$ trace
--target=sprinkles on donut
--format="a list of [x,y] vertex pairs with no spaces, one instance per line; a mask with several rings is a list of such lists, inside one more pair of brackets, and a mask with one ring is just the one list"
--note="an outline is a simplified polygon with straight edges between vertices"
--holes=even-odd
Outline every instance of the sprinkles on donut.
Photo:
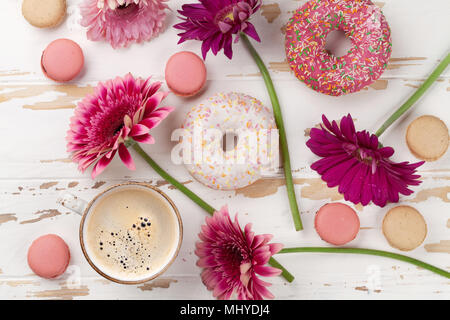
[[[276,124],[271,111],[257,99],[242,93],[232,92],[228,93],[218,93],[191,109],[188,113],[182,127],[185,131],[186,146],[183,150],[183,157],[187,158],[185,165],[192,176],[197,180],[210,188],[224,190],[232,190],[244,187],[253,183],[261,177],[262,173],[278,168],[279,139]],[[228,132],[237,135],[237,142],[233,150],[223,150],[223,138]]]
[[[298,9],[289,21],[286,30],[286,55],[289,63],[296,76],[307,85],[316,91],[330,95],[337,96],[358,91],[376,81],[384,71],[390,58],[392,45],[390,31],[387,21],[380,9],[369,0],[310,0]],[[352,47],[346,55],[338,57],[328,53],[325,49],[326,36],[333,30],[342,30],[352,42]]]

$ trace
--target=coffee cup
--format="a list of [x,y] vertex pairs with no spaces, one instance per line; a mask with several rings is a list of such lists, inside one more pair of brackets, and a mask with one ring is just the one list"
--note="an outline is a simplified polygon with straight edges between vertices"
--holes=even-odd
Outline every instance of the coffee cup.
[[98,194],[89,202],[68,193],[62,194],[58,201],[62,205],[82,215],[79,231],[79,238],[82,251],[87,261],[95,271],[107,279],[122,284],[140,284],[154,279],[166,271],[176,258],[181,247],[183,232],[183,227],[180,215],[175,205],[169,197],[159,189],[144,183],[130,182],[113,186]]

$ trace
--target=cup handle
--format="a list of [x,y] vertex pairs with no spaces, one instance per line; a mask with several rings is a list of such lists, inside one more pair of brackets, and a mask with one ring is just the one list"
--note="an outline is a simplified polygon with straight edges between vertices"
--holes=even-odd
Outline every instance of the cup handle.
[[83,214],[88,204],[88,202],[70,193],[66,192],[61,194],[60,195],[57,200],[57,204],[58,203],[80,215],[84,215]]

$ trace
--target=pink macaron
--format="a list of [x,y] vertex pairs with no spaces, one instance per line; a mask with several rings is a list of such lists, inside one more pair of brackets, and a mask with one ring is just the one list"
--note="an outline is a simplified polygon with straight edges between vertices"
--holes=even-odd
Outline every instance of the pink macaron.
[[29,248],[28,253],[28,263],[33,272],[39,276],[48,279],[55,278],[63,274],[67,268],[70,260],[70,252],[68,247],[64,240],[55,234],[48,234],[35,239]]
[[165,74],[165,79],[167,84],[171,91],[177,95],[187,97],[195,95],[201,91],[205,84],[207,75],[206,67],[203,61],[199,56],[192,52],[186,51],[182,51],[171,56],[166,65]]
[[322,240],[334,245],[343,245],[353,240],[359,232],[360,226],[360,222],[358,216],[354,210],[346,204],[340,203],[330,203],[321,207],[320,210],[316,213],[315,220],[315,228]]
[[65,82],[73,80],[82,70],[84,63],[84,56],[81,47],[73,41],[69,39],[57,39],[49,44],[42,54],[41,61],[41,67],[44,74],[52,80],[59,82]]

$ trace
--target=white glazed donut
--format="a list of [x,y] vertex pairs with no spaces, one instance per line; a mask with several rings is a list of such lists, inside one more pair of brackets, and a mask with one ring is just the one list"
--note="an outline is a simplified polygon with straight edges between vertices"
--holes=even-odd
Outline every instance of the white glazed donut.
[[[276,124],[271,111],[258,100],[248,95],[233,92],[227,94],[219,93],[211,97],[199,105],[192,108],[188,114],[183,125],[185,132],[188,136],[190,155],[183,155],[187,169],[194,178],[207,186],[215,189],[230,190],[241,188],[251,184],[261,177],[262,172],[278,168],[278,133],[276,129]],[[237,138],[237,143],[233,150],[224,151],[223,144],[223,136],[228,133],[233,133]],[[187,151],[184,147],[183,153]]]

